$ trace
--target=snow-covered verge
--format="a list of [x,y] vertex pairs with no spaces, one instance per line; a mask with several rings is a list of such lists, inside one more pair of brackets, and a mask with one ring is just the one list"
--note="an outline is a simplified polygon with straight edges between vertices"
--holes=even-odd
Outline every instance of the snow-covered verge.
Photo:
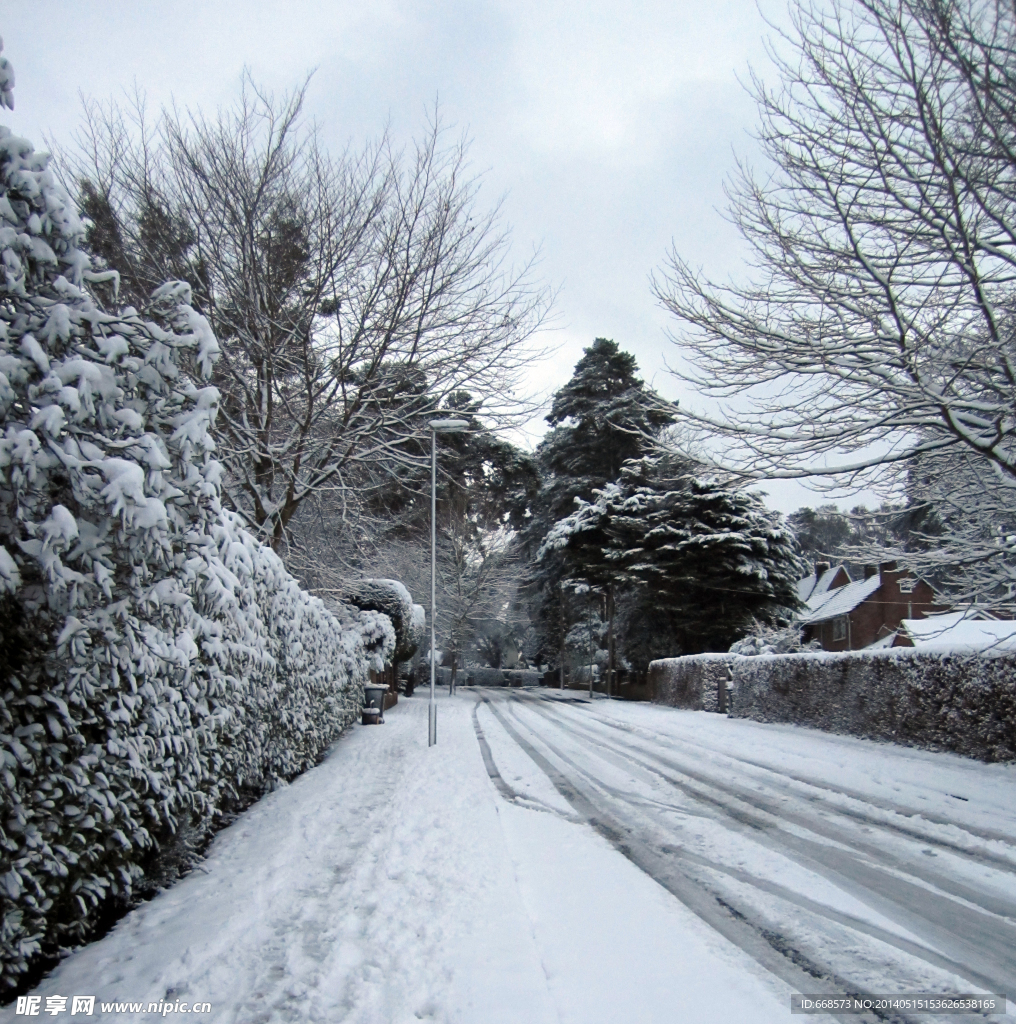
[[32,145],[0,127],[0,759],[0,990],[16,984],[34,956],[80,941],[112,903],[127,904],[139,889],[172,876],[228,812],[314,763],[356,712],[369,666],[391,655],[396,637],[386,616],[349,610],[337,617],[300,588],[274,553],[260,545],[220,503],[220,472],[209,431],[220,396],[215,388],[194,383],[210,376],[219,348],[206,321],[191,307],[189,286],[173,281],[155,292],[150,310],[109,312],[95,299],[94,287],[116,288],[114,272],[94,273],[80,246],[84,230],[71,201]]
[[949,751],[991,762],[1016,760],[1016,655],[967,656],[919,652],[904,648],[872,653],[766,655],[750,658],[731,656],[729,661],[735,692],[731,715],[763,722],[791,722],[835,732]]

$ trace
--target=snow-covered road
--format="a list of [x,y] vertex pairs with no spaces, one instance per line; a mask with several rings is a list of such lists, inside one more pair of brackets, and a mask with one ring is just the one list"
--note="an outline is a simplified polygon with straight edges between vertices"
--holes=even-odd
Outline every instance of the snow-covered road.
[[[166,1019],[155,1012],[102,1011],[103,1002],[211,1002],[212,1012],[184,1018],[234,1022],[327,1021],[727,1022],[788,1020],[790,992],[1016,992],[1016,770],[800,729],[546,691],[468,690],[440,701],[438,746],[426,748],[426,700],[402,700],[381,728],[356,727],[339,741],[326,762],[262,801],[218,837],[201,869],[127,917],[105,939],[70,956],[37,989],[44,1015],[47,996],[96,995],[94,1019]],[[0,1021],[20,1021],[12,1004],[0,1012]]]
[[938,991],[1016,992],[1016,806],[1013,768],[785,727],[728,720],[717,716],[598,701],[591,704],[550,694],[488,691],[478,719],[496,760],[516,745],[542,770],[528,796],[538,797],[550,787],[625,855],[711,925],[797,991],[858,991],[877,994]]

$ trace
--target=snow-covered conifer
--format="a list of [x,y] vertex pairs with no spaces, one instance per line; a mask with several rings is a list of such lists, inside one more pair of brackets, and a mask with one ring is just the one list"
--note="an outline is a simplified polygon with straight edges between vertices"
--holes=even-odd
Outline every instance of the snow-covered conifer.
[[795,581],[803,570],[790,529],[755,495],[682,473],[668,473],[665,461],[647,457],[626,463],[620,480],[596,491],[593,502],[577,499],[575,512],[553,524],[537,556],[544,559],[556,551],[566,551],[583,576],[603,587],[626,587],[625,646],[634,662],[651,649],[658,655],[724,650],[757,619],[771,624],[787,616],[796,603]]

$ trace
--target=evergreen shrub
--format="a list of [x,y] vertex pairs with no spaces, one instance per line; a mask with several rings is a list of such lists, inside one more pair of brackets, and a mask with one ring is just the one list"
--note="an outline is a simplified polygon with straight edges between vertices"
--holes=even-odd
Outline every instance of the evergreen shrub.
[[210,429],[220,396],[214,387],[195,383],[210,378],[219,347],[205,320],[191,306],[188,285],[172,281],[155,292],[150,309],[106,311],[96,291],[114,297],[116,273],[95,274],[80,246],[84,230],[71,200],[32,145],[0,127],[0,775],[0,991],[16,986],[35,957],[82,941],[114,905],[125,906],[172,874],[231,812],[312,764],[357,713],[368,668],[392,656],[396,634],[385,615],[344,608],[335,615],[298,587],[277,556],[246,532],[239,517],[222,507]]
[[731,653],[661,659],[650,663],[649,676],[654,702],[683,708],[719,711],[721,688],[727,691],[729,716],[771,723],[791,723],[832,732],[955,753],[988,762],[1016,762],[1016,655],[1008,653],[978,654],[927,652],[908,647],[866,652],[809,652],[747,656]]

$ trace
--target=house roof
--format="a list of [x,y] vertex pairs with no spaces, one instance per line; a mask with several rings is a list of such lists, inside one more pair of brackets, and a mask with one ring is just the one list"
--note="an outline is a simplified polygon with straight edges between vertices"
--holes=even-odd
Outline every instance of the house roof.
[[819,578],[813,574],[798,580],[796,585],[798,598],[802,603],[808,602],[813,598],[827,593],[835,577],[843,566],[837,565],[825,570]]
[[847,614],[869,597],[881,586],[881,580],[879,574],[866,579],[850,583],[822,594],[818,594],[806,602],[806,608],[799,620],[803,625],[823,621]]
[[961,653],[976,653],[990,650],[1001,652],[1016,651],[1016,620],[974,619],[969,611],[959,611],[933,615],[922,619],[902,619],[899,632],[907,637],[916,648]]
[[868,651],[887,649],[892,647],[897,635],[897,632],[892,632],[887,635],[879,638],[872,643],[862,649]]

